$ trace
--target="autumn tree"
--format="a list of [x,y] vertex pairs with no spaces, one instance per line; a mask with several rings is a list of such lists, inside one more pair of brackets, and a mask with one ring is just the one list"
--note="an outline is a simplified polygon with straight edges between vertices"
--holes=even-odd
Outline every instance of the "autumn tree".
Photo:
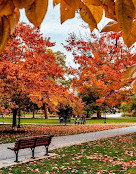
[[[122,31],[125,44],[130,47],[135,43],[136,39],[136,33],[135,35],[136,25],[135,17],[136,11],[136,4],[135,0],[124,0],[126,1],[120,0],[53,0],[53,6],[60,4],[60,12],[61,24],[68,19],[75,17],[75,13],[78,11],[83,20],[89,25],[92,32],[94,28],[97,28],[97,24],[99,23],[103,16],[104,11],[106,17],[112,19],[104,28],[102,31],[104,32],[113,31],[117,32]],[[19,9],[24,8],[27,17],[29,21],[35,25],[35,27],[39,27],[43,20],[47,11],[48,5],[48,0],[12,0],[6,1],[8,0],[2,0],[0,3],[0,53],[2,52],[6,45],[11,34],[13,34],[20,17]],[[133,86],[135,92],[136,86],[136,78],[134,78]],[[128,76],[129,80],[132,78],[131,73]],[[132,71],[134,69],[132,66]],[[136,72],[136,67],[135,70]]]
[[20,24],[16,30],[16,33],[11,38],[5,50],[1,56],[0,55],[1,64],[0,68],[1,72],[1,101],[4,110],[6,107],[13,110],[13,127],[17,126],[16,125],[16,118],[17,112],[24,104],[25,98],[27,97],[31,98],[31,101],[38,104],[39,107],[45,103],[48,103],[48,107],[53,107],[52,100],[56,97],[57,93],[61,93],[62,87],[54,80],[58,78],[63,78],[64,71],[56,61],[55,55],[48,53],[46,47],[54,45],[48,40],[43,38],[39,30],[25,24]]
[[[66,49],[73,52],[74,57],[75,61],[79,66],[77,73],[76,73],[73,81],[73,85],[76,91],[81,92],[79,93],[83,96],[89,95],[95,103],[95,107],[99,106],[97,114],[99,117],[100,108],[104,108],[107,106],[113,107],[119,104],[123,100],[127,100],[129,93],[131,96],[131,90],[127,90],[127,88],[123,87],[121,81],[122,75],[128,66],[133,65],[136,60],[136,55],[131,53],[131,49],[128,48],[123,44],[122,35],[121,33],[111,33],[107,34],[102,34],[100,38],[93,34],[91,36],[89,41],[85,41],[81,39],[78,39],[75,35],[71,35],[71,37],[67,40],[68,44],[66,45]],[[86,99],[86,103],[89,101]]]
[[99,99],[99,95],[98,95],[96,90],[91,88],[86,88],[85,92],[82,92],[82,91],[78,93],[79,96],[85,104],[84,111],[84,113],[88,119],[90,117],[95,113],[97,113],[97,118],[101,118],[101,114],[100,114],[103,110],[104,112],[105,106],[104,104],[100,105],[98,104],[100,103],[95,102]]
[[21,23],[17,28],[15,33],[10,39],[6,48],[0,56],[1,65],[0,68],[1,74],[0,79],[1,89],[0,98],[2,108],[1,112],[6,112],[6,107],[8,113],[8,110],[12,110],[13,114],[13,127],[16,127],[16,118],[17,112],[29,106],[23,106],[27,104],[30,105],[29,98],[32,103],[38,104],[38,107],[43,107],[45,114],[45,118],[47,118],[47,108],[50,108],[52,110],[57,111],[57,105],[62,99],[69,89],[69,86],[65,87],[60,83],[60,79],[64,79],[65,71],[66,71],[59,61],[57,59],[54,53],[48,48],[54,45],[54,43],[50,43],[49,39],[44,39],[41,34],[39,30],[23,23]]
[[60,120],[60,122],[62,118],[65,123],[66,126],[67,120],[69,120],[73,114],[73,116],[80,116],[81,116],[81,115],[83,111],[84,105],[80,98],[74,95],[74,94],[67,91],[63,94],[63,96],[59,101],[58,105],[57,106],[58,110],[57,114],[59,115]]
[[16,127],[16,119],[17,111],[24,108],[21,107],[24,107],[28,93],[29,93],[28,85],[29,81],[31,83],[30,79],[34,78],[27,73],[24,79],[24,75],[26,72],[22,66],[18,64],[16,64],[8,60],[2,59],[0,65],[0,83],[1,89],[0,91],[1,105],[3,105],[3,110],[1,107],[1,112],[4,113],[6,113],[6,109],[5,111],[6,108],[8,113],[11,110],[13,114],[13,128]]

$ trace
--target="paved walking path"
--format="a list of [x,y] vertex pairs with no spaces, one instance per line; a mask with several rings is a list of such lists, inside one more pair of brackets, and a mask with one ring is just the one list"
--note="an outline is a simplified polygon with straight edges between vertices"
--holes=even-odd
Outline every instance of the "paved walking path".
[[[113,129],[109,130],[94,132],[78,134],[79,135],[72,135],[56,137],[53,137],[52,141],[49,147],[49,150],[51,150],[63,147],[69,146],[86,142],[92,141],[115,136],[127,134],[131,133],[136,132],[136,124],[134,124],[134,126],[122,128]],[[17,164],[13,162],[15,160],[15,156],[14,152],[6,148],[9,147],[11,147],[15,144],[13,143],[9,143],[7,144],[1,144],[0,147],[0,168],[12,165],[13,165]],[[29,149],[19,150],[19,159],[20,161],[24,161],[26,162],[32,160],[30,159],[31,155],[31,150]],[[45,152],[45,147],[37,147],[35,150],[35,157],[45,158],[43,156]],[[50,154],[53,155],[55,154]]]

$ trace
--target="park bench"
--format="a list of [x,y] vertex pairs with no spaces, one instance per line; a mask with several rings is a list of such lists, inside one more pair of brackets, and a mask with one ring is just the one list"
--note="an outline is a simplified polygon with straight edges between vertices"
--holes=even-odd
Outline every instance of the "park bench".
[[34,158],[34,153],[35,147],[40,146],[45,146],[46,150],[46,155],[48,155],[48,149],[50,142],[51,144],[51,140],[53,136],[54,135],[42,135],[44,136],[29,137],[17,139],[15,143],[14,147],[10,148],[12,147],[9,147],[7,148],[15,152],[16,158],[15,162],[19,162],[18,159],[18,153],[20,149],[30,148],[32,152],[32,157],[30,157],[34,159],[35,157]]
[[63,123],[70,123],[72,121],[70,120],[72,119],[68,118],[61,117],[59,118],[60,124]]

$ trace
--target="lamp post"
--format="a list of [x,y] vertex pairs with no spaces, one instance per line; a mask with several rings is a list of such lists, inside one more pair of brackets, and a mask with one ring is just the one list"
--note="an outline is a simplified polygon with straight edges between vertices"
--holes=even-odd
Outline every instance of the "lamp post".
[[18,124],[17,128],[21,128],[20,119],[21,115],[20,110],[19,108],[18,119]]
[[106,112],[105,110],[104,117],[104,123],[106,124],[107,123],[106,116]]

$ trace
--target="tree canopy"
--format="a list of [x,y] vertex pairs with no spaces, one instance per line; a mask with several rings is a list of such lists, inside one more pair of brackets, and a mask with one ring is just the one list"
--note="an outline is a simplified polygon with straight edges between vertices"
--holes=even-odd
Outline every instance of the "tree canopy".
[[[9,112],[11,111],[17,113],[17,110],[24,109],[24,107],[30,99],[31,102],[36,103],[41,108],[44,104],[44,108],[49,108],[53,111],[57,111],[59,103],[68,104],[72,107],[75,112],[78,112],[76,108],[73,103],[77,100],[77,97],[73,94],[69,92],[69,86],[64,86],[61,82],[61,80],[65,79],[64,76],[66,72],[65,63],[62,61],[63,57],[60,53],[52,53],[54,52],[47,48],[54,45],[54,43],[50,43],[49,39],[44,39],[41,34],[39,30],[34,27],[22,23],[18,25],[14,34],[10,39],[7,46],[3,52],[0,56],[0,106],[1,104],[0,112],[3,113]],[[79,99],[77,104],[82,107],[81,101]]]
[[79,92],[82,99],[86,102],[87,108],[90,104],[90,107],[96,109],[94,110],[99,110],[98,106],[101,106],[103,109],[105,106],[109,106],[113,107],[121,103],[122,100],[127,101],[132,93],[132,88],[130,89],[122,85],[122,76],[127,67],[134,64],[136,60],[136,54],[131,53],[131,49],[127,48],[123,42],[121,36],[123,35],[120,33],[110,33],[108,34],[102,34],[100,38],[93,34],[91,36],[91,40],[87,41],[76,37],[75,35],[71,35],[67,41],[68,44],[65,46],[67,50],[72,52],[74,57],[75,63],[77,63],[79,67],[76,73],[73,74],[75,78],[72,82],[75,90]]
[[[103,16],[103,12],[105,11],[105,17],[112,19],[102,30],[104,32],[113,31],[117,32],[122,31],[125,44],[130,47],[135,43],[136,39],[136,32],[135,34],[136,26],[136,19],[135,21],[136,13],[136,0],[53,0],[53,6],[60,4],[60,10],[61,24],[65,21],[74,17],[75,16],[75,12],[79,12],[81,17],[90,27],[91,31],[95,28],[97,28],[97,24],[99,23]],[[16,26],[19,20],[20,14],[19,9],[24,8],[27,17],[30,22],[36,26],[34,27],[39,27],[43,20],[46,14],[48,7],[48,0],[2,0],[0,3],[0,54],[4,49],[10,36],[10,35],[14,33]],[[135,75],[136,69],[132,68],[127,74],[127,80],[132,78],[133,74]],[[136,92],[136,78],[134,75],[134,89]],[[128,73],[132,70],[134,73]]]

